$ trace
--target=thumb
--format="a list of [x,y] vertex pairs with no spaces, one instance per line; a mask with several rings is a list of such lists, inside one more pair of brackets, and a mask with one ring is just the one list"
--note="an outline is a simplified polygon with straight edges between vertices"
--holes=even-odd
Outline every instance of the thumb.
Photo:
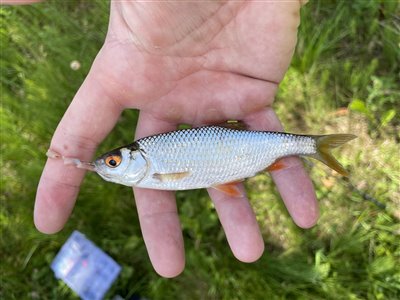
[[[111,130],[119,117],[123,107],[118,105],[113,94],[103,88],[108,84],[100,79],[98,74],[99,67],[103,62],[100,55],[96,59],[89,73],[60,122],[53,136],[50,148],[66,157],[75,157],[85,161],[90,160],[98,145]],[[34,214],[35,226],[44,233],[53,233],[59,231],[65,224],[72,210],[85,172],[72,166],[66,166],[61,160],[48,159],[42,174],[37,191]]]

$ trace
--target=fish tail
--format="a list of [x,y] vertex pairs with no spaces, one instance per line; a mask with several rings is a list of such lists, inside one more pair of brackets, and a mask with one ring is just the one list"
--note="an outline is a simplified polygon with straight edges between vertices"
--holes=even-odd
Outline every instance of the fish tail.
[[356,136],[351,134],[334,134],[330,135],[313,136],[316,143],[316,153],[311,155],[310,156],[320,161],[326,165],[340,174],[344,176],[348,177],[349,175],[348,171],[338,162],[332,154],[331,150],[340,146],[347,142],[356,138]]

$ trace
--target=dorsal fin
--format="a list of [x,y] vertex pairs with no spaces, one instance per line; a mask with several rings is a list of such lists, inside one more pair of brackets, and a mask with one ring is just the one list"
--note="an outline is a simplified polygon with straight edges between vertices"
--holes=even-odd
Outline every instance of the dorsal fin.
[[228,121],[221,123],[215,124],[215,126],[223,127],[231,129],[240,130],[248,130],[248,129],[247,125],[243,122],[239,120],[228,120]]

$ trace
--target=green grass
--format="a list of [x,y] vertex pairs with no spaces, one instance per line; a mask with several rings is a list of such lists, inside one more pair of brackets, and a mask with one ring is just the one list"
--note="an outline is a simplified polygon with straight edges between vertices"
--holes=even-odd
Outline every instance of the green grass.
[[[399,130],[400,124],[399,51],[399,5],[394,1],[355,1],[351,2],[313,1],[303,9],[297,51],[277,97],[276,108],[288,131],[308,133],[354,132],[360,137],[338,153],[339,158],[353,172],[350,181],[345,181],[320,164],[315,168],[309,167],[321,206],[320,222],[310,230],[299,229],[291,221],[269,177],[263,174],[248,181],[247,188],[266,243],[266,252],[258,262],[251,264],[240,263],[232,256],[213,207],[204,191],[178,192],[177,199],[185,240],[187,265],[183,274],[175,279],[163,279],[155,274],[149,262],[142,238],[132,197],[125,187],[105,183],[93,174],[86,177],[72,216],[64,230],[56,235],[43,235],[35,230],[32,220],[33,203],[37,185],[50,139],[58,122],[88,70],[105,36],[108,14],[108,3],[99,0],[51,2],[30,7],[1,7],[1,118],[1,241],[0,256],[1,278],[0,299],[78,299],[67,286],[55,279],[48,266],[70,233],[77,228],[123,265],[122,273],[107,296],[118,294],[125,297],[137,294],[153,299],[400,299],[400,197]],[[100,147],[101,153],[132,138],[132,125],[137,119],[137,112],[127,110],[110,136]],[[76,72],[69,67],[74,59],[82,64]]]

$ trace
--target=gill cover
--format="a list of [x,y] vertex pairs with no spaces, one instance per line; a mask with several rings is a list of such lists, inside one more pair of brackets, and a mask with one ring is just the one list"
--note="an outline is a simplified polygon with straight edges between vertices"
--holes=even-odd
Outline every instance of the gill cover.
[[147,172],[148,166],[147,161],[138,147],[137,144],[133,144],[112,151],[105,154],[99,158],[94,162],[95,170],[104,180],[129,186],[134,186],[143,179]]

